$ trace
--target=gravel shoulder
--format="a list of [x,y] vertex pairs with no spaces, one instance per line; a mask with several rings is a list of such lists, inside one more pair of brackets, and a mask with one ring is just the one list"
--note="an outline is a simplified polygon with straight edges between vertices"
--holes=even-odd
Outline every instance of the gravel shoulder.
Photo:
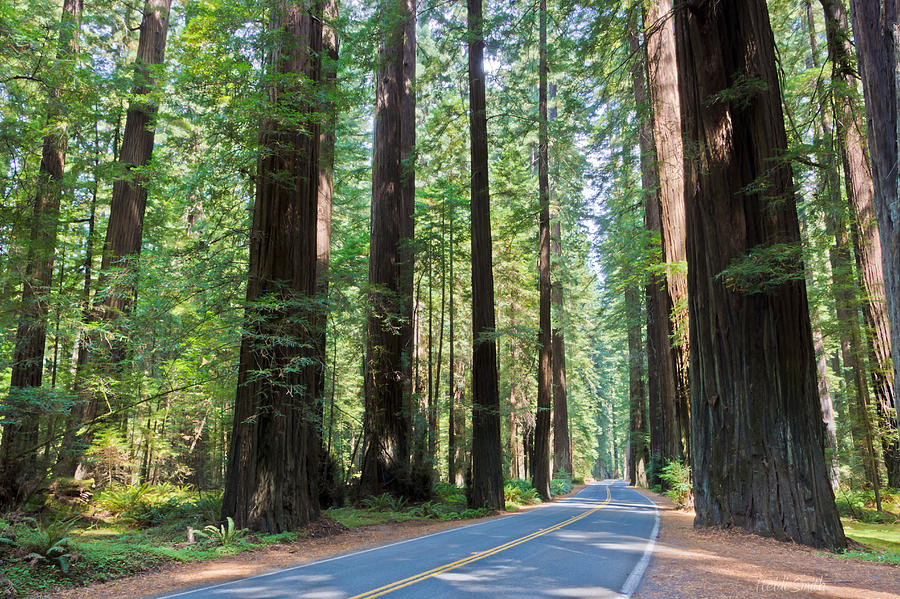
[[653,557],[643,580],[634,595],[634,599],[778,598],[792,597],[856,599],[900,599],[900,566],[845,560],[808,547],[761,537],[736,529],[693,528],[693,511],[675,510],[671,502],[663,496],[641,489],[636,489],[660,507],[661,526]]

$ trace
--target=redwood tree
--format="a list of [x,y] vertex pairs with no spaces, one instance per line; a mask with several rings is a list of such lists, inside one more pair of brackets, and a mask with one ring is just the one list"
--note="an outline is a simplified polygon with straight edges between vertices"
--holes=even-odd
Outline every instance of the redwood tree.
[[550,499],[550,438],[552,387],[552,370],[551,366],[552,348],[551,322],[550,254],[549,175],[547,117],[547,46],[546,39],[547,19],[546,0],[540,0],[539,17],[539,118],[538,167],[539,195],[539,245],[538,250],[539,304],[537,412],[535,419],[534,442],[534,463],[532,471],[532,484],[543,500]]
[[900,486],[900,456],[898,456],[897,421],[890,350],[890,329],[885,299],[881,240],[875,215],[874,198],[875,193],[869,159],[865,146],[865,126],[860,113],[856,89],[857,75],[853,59],[853,48],[843,0],[821,0],[824,11],[829,54],[833,69],[834,96],[838,142],[842,150],[847,196],[855,217],[854,236],[854,247],[859,276],[867,296],[862,306],[869,334],[871,379],[878,413],[886,434],[882,442],[884,459],[890,486]]
[[[846,543],[835,504],[825,461],[812,338],[802,263],[799,256],[799,230],[790,164],[782,155],[787,147],[772,33],[764,0],[727,1],[689,0],[676,6],[675,24],[681,110],[686,150],[685,187],[691,358],[692,468],[697,525],[739,526],[756,533],[815,546],[839,547]],[[768,268],[768,272],[744,268],[750,252]]]
[[[649,105],[652,125],[652,144],[655,150],[658,183],[657,206],[647,206],[650,229],[659,231],[663,262],[667,263],[663,291],[653,290],[653,305],[647,308],[652,311],[653,331],[647,331],[658,354],[658,379],[650,383],[657,386],[657,409],[650,408],[651,434],[651,449],[659,468],[663,462],[680,457],[690,460],[690,416],[688,374],[689,326],[687,310],[687,278],[683,266],[686,260],[685,237],[683,150],[674,34],[670,0],[651,0],[644,18]],[[653,201],[645,195],[646,202]]]
[[500,509],[504,506],[504,489],[500,424],[500,409],[495,331],[496,327],[492,263],[492,247],[488,174],[488,157],[484,55],[483,0],[467,0],[468,57],[471,176],[471,197],[472,324],[473,334],[472,381],[473,399],[472,426],[472,473],[467,500],[470,506]]
[[898,78],[900,74],[900,4],[894,0],[851,0],[853,30],[859,70],[863,85],[869,149],[874,190],[873,203],[880,236],[884,285],[888,319],[890,326],[891,354],[895,366],[893,374],[893,388],[897,390],[900,380],[900,337],[900,222],[900,173],[897,168],[898,152]]
[[270,114],[260,123],[260,157],[257,164],[257,186],[250,245],[250,266],[247,296],[246,331],[242,339],[232,434],[221,517],[231,516],[237,526],[272,533],[296,529],[319,515],[318,482],[321,441],[315,406],[315,311],[312,302],[316,292],[317,251],[316,242],[319,170],[319,125],[313,113],[318,109],[316,84],[321,80],[322,20],[319,4],[280,0],[272,7],[269,27],[274,36],[268,58],[269,82],[267,86]]
[[415,125],[415,0],[394,0],[379,7],[388,33],[379,51],[376,85],[375,128],[369,258],[369,309],[365,371],[365,447],[360,485],[362,492],[373,493],[387,490],[400,495],[420,495],[429,491],[427,485],[414,482],[414,470],[410,460],[411,448],[413,304],[414,162]]

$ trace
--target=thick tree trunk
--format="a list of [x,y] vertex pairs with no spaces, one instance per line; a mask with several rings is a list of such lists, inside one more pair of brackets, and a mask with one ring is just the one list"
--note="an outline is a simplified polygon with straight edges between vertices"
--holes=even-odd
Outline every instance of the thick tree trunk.
[[380,49],[376,83],[375,139],[373,157],[373,193],[369,260],[370,312],[367,325],[367,348],[365,380],[365,444],[361,488],[364,493],[390,492],[407,496],[425,495],[431,490],[413,479],[420,475],[420,467],[411,463],[411,415],[413,407],[411,371],[413,331],[413,249],[415,109],[414,75],[415,71],[415,0],[396,0],[381,6],[382,16],[387,26],[388,37]]
[[73,70],[83,0],[64,0],[61,16],[56,68],[63,79],[61,87],[52,91],[47,117],[49,133],[44,137],[33,208],[21,302],[21,314],[18,323],[7,404],[8,414],[2,425],[2,441],[0,445],[0,508],[15,507],[25,500],[43,475],[36,472],[40,414],[45,410],[44,400],[29,390],[42,387],[47,326],[48,298],[52,282],[68,135],[68,127],[59,103],[65,81]]
[[869,161],[864,142],[865,124],[862,120],[856,93],[857,77],[852,58],[854,52],[843,0],[820,0],[824,9],[829,52],[833,67],[834,94],[838,140],[842,150],[847,195],[855,217],[855,253],[859,276],[867,296],[862,304],[868,330],[867,338],[871,349],[870,370],[880,424],[887,434],[882,437],[883,454],[890,486],[900,486],[900,457],[898,453],[896,408],[893,387],[894,376],[890,351],[891,338],[884,292],[883,264],[881,240],[875,215],[874,198],[875,193]]
[[683,162],[684,158],[674,34],[670,0],[652,0],[645,16],[645,38],[649,97],[658,179],[658,210],[658,217],[663,259],[666,263],[665,292],[654,291],[652,310],[654,347],[666,353],[659,355],[658,407],[655,415],[651,407],[651,420],[658,423],[658,449],[650,448],[658,456],[653,464],[657,470],[667,461],[676,458],[690,459],[689,332],[687,293],[685,234],[684,181]]
[[549,177],[547,116],[547,87],[546,0],[540,0],[539,29],[539,133],[538,164],[539,198],[539,250],[538,254],[539,294],[539,327],[538,350],[537,412],[535,417],[534,464],[532,475],[532,485],[544,501],[550,499],[550,433],[552,401],[552,370],[551,366],[552,352],[551,316],[550,253]]
[[[900,173],[897,168],[900,123],[898,116],[898,80],[900,76],[900,4],[895,0],[851,0],[854,40],[864,95],[871,168],[874,190],[873,202],[879,233],[885,296],[890,333],[891,355],[895,366],[893,374],[893,389],[897,389],[900,382],[900,308],[900,191]],[[861,249],[872,243],[872,237],[865,234]],[[898,464],[895,456],[894,471],[891,475],[896,482]],[[875,328],[873,335],[883,336],[886,331]],[[877,391],[879,402],[886,401],[881,391]],[[871,277],[871,272],[865,272],[865,278]],[[880,366],[882,359],[876,354]],[[869,245],[873,253],[876,247]],[[860,226],[867,222],[861,219]]]
[[[143,178],[132,171],[148,164],[152,156],[155,134],[155,119],[157,107],[152,101],[156,84],[150,73],[151,66],[163,63],[168,29],[171,0],[146,0],[134,66],[133,98],[127,112],[124,132],[118,159],[123,175],[114,182],[109,218],[103,249],[98,290],[105,290],[95,298],[92,320],[115,324],[132,310],[136,295],[135,280],[135,262],[140,252],[147,193]],[[83,388],[83,378],[90,368],[106,377],[114,377],[119,364],[126,358],[124,345],[116,339],[104,344],[100,339],[85,339],[80,347],[78,360],[81,403],[73,412],[74,420],[80,423],[90,423],[95,419],[101,400],[100,394]],[[81,477],[87,474],[76,456],[65,460],[69,468],[63,475]],[[75,443],[83,449],[92,442],[94,427],[90,427]],[[75,448],[63,446],[60,454],[72,453]]]
[[504,506],[504,493],[496,342],[494,336],[496,328],[492,265],[492,249],[488,171],[488,156],[484,59],[484,33],[482,0],[467,0],[471,165],[471,224],[473,371],[472,378],[473,400],[472,429],[472,482],[467,497],[470,506],[500,509]]
[[[316,293],[319,124],[312,115],[318,108],[313,100],[321,74],[322,20],[313,7],[283,0],[273,7],[270,29],[280,35],[269,61],[272,80],[267,92],[276,114],[291,113],[289,119],[267,118],[261,123],[260,144],[263,149],[257,168],[257,189],[251,234],[247,324],[248,331],[242,341],[231,445],[221,517],[231,516],[237,526],[270,533],[296,529],[319,516],[318,480],[321,443],[315,404],[316,367],[313,363],[316,333],[303,323],[314,317],[315,308],[309,306]],[[295,125],[298,117],[304,120],[302,128]]]
[[[836,547],[846,545],[825,462],[812,339],[802,264],[799,257],[799,232],[790,163],[781,156],[787,146],[774,53],[774,44],[765,1],[722,2],[685,0],[676,7],[675,22],[681,108],[686,143],[696,149],[685,162],[685,183],[691,358],[692,467],[697,525],[741,526],[755,533],[815,546]],[[783,277],[785,268],[795,276],[786,282],[763,277],[752,280],[721,274],[753,250],[778,253],[776,268]],[[757,83],[733,88],[743,80]]]

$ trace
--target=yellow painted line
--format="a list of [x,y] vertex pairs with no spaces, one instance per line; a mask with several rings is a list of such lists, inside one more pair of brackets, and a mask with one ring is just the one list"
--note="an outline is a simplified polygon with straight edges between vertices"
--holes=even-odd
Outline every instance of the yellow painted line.
[[414,584],[443,573],[499,553],[506,550],[567,526],[596,512],[610,503],[611,499],[610,487],[606,485],[606,498],[599,506],[547,528],[539,529],[535,532],[490,549],[479,552],[475,552],[470,556],[438,567],[349,598],[350,599],[373,599]]

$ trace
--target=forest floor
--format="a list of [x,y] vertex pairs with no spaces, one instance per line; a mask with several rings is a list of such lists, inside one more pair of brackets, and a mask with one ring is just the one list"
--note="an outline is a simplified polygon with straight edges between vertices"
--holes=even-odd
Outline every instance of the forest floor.
[[677,510],[665,496],[638,489],[660,507],[661,526],[653,557],[643,581],[634,595],[634,599],[774,598],[795,597],[856,599],[900,599],[900,566],[848,559],[800,545],[764,538],[736,529],[695,529],[693,525],[694,513],[689,510]]
[[[36,595],[43,599],[109,599],[149,597],[158,597],[199,586],[212,585],[305,564],[343,554],[381,546],[491,519],[507,516],[517,512],[501,512],[494,515],[475,519],[439,521],[412,519],[399,522],[393,521],[348,528],[325,516],[308,527],[295,543],[272,545],[253,551],[247,551],[216,559],[185,563],[166,563],[133,576],[117,580],[73,588],[67,587]],[[553,502],[583,490],[584,485],[573,486],[571,493],[553,498]],[[518,507],[520,511],[536,508],[539,504]]]

